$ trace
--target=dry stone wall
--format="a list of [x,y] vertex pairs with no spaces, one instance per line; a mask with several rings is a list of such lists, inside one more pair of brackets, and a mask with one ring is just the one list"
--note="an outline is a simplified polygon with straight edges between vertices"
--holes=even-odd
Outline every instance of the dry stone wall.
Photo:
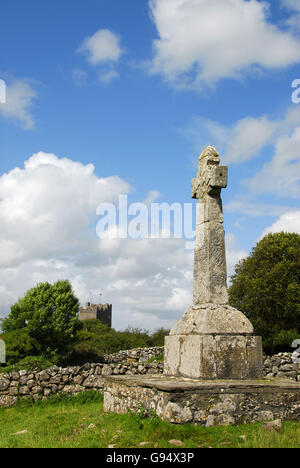
[[292,359],[292,353],[279,353],[276,355],[269,357],[265,357],[264,362],[264,375],[269,378],[273,377],[280,378],[288,378],[293,380],[300,381],[300,363],[294,363]]
[[152,347],[148,348],[139,348],[127,350],[120,351],[114,354],[106,355],[104,357],[104,363],[117,363],[129,360],[141,362],[145,362],[162,354],[164,350],[164,347]]
[[163,371],[163,363],[144,363],[132,362],[130,363],[104,364],[86,364],[82,366],[63,368],[55,366],[49,369],[38,372],[19,371],[8,374],[1,374],[0,379],[0,406],[9,406],[15,403],[18,398],[31,397],[35,399],[40,397],[45,398],[56,393],[61,392],[76,394],[86,390],[103,391],[103,380],[102,376],[111,375],[155,374]]
[[[18,398],[31,397],[35,399],[39,397],[45,398],[60,392],[75,394],[87,390],[103,391],[103,376],[112,375],[159,374],[163,374],[163,363],[156,362],[150,363],[146,362],[151,358],[155,357],[162,353],[164,347],[156,347],[154,348],[141,348],[133,350],[121,351],[113,355],[106,355],[104,364],[96,363],[64,368],[55,366],[49,369],[39,372],[21,371],[8,374],[0,374],[0,406],[8,406],[14,404]],[[300,381],[300,364],[294,364],[290,353],[280,353],[274,356],[265,358],[264,365],[264,376],[269,377],[288,378],[293,380]]]

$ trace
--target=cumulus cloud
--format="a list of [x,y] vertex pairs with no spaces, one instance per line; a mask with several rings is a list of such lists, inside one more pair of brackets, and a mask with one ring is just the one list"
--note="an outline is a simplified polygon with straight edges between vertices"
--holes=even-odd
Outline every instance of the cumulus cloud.
[[289,207],[285,205],[279,205],[261,202],[258,203],[250,199],[244,195],[243,196],[239,195],[233,200],[227,203],[224,207],[225,212],[232,213],[239,213],[247,216],[256,217],[277,216],[282,214],[288,211]]
[[[99,74],[98,72],[99,82],[107,85],[120,76],[116,68],[116,67],[120,59],[124,52],[121,46],[121,37],[108,29],[100,29],[91,36],[86,38],[78,47],[77,52],[82,53],[86,56],[87,60],[91,65],[100,67]],[[74,83],[81,83],[82,79],[86,80],[86,72],[77,69],[73,74]]]
[[264,164],[262,168],[248,183],[251,191],[256,194],[267,193],[274,194],[280,197],[285,197],[300,198],[300,126],[296,127],[291,135],[285,135],[278,138],[275,144],[275,151],[272,160]]
[[[67,158],[60,158],[53,154],[39,152],[26,161],[23,168],[16,168],[0,177],[0,247],[1,251],[0,266],[0,316],[8,315],[10,306],[30,288],[42,281],[54,282],[59,279],[69,279],[82,304],[88,301],[98,302],[102,293],[101,300],[113,303],[113,327],[123,329],[129,325],[155,330],[159,327],[171,327],[192,302],[193,273],[193,251],[185,250],[185,239],[128,239],[96,238],[96,208],[101,202],[118,204],[119,194],[132,190],[128,183],[117,176],[101,178],[96,175],[94,166],[90,164],[85,165]],[[233,242],[229,242],[228,255],[229,273],[234,262],[243,254]],[[149,203],[159,197],[159,192],[150,189],[145,200]]]
[[278,121],[273,121],[266,116],[262,116],[257,118],[249,117],[244,118],[231,125],[226,126],[216,121],[198,116],[194,116],[189,124],[181,131],[193,144],[195,150],[200,154],[203,148],[213,143],[222,154],[222,162],[227,163],[236,164],[247,161],[258,156],[260,152],[266,145],[270,143],[276,131],[280,125]]
[[161,74],[169,82],[180,87],[189,87],[201,89],[204,85],[212,85],[224,78],[240,78],[245,71],[256,71],[260,69],[274,69],[288,66],[300,62],[300,41],[290,32],[284,31],[270,21],[267,2],[239,0],[176,0],[150,0],[151,15],[157,29],[158,37],[154,42],[154,55],[151,68],[152,72]]
[[114,80],[115,79],[119,77],[119,73],[117,71],[113,70],[109,70],[109,71],[102,72],[99,74],[99,78],[102,83],[108,84]]
[[262,234],[260,238],[261,239],[269,233],[283,232],[294,233],[300,234],[300,210],[293,210],[295,211],[290,211],[281,215],[273,224],[265,229]]
[[257,171],[254,177],[243,182],[249,190],[247,197],[240,196],[226,205],[227,211],[236,212],[243,210],[251,216],[278,215],[287,210],[288,206],[283,206],[272,204],[267,204],[263,201],[258,204],[252,201],[251,197],[268,193],[274,195],[278,198],[300,198],[300,192],[300,106],[292,106],[287,109],[281,119],[273,119],[267,115],[255,118],[249,117],[240,120],[229,126],[222,125],[218,122],[200,117],[194,117],[190,123],[181,131],[192,143],[199,155],[203,148],[209,144],[213,144],[218,149],[225,164],[238,164],[259,156],[263,153],[265,147],[269,145],[268,152],[271,148],[271,158],[261,167]]
[[248,117],[241,120],[233,127],[226,149],[225,160],[232,163],[237,163],[249,160],[256,156],[266,144],[270,142],[271,138],[278,127],[278,123],[270,121],[267,117],[264,116],[260,118],[252,118]]
[[87,60],[93,65],[97,65],[102,64],[106,62],[118,62],[120,58],[123,53],[122,49],[120,45],[120,37],[116,34],[108,29],[100,29],[95,33],[91,36],[86,38],[79,46],[78,51],[83,53],[87,55]]
[[[97,176],[93,165],[87,165],[54,155],[41,152],[34,155],[26,161],[23,168],[16,168],[0,177],[0,221],[1,225],[0,242],[1,253],[0,266],[0,317],[9,313],[9,306],[25,293],[27,289],[42,281],[54,281],[68,277],[83,304],[87,300],[99,300],[99,293],[103,293],[103,300],[110,301],[114,304],[114,327],[123,329],[129,324],[143,327],[148,325],[151,329],[169,325],[176,319],[174,310],[167,310],[166,304],[179,286],[184,291],[190,287],[188,279],[184,282],[187,271],[191,269],[191,255],[185,251],[184,240],[166,239],[149,240],[113,239],[99,240],[96,235],[96,208],[100,202],[109,202],[117,204],[119,195],[130,191],[130,186],[123,180],[116,176],[101,178]],[[188,292],[183,292],[185,298]]]
[[0,115],[3,117],[19,124],[26,130],[33,129],[35,123],[31,111],[34,101],[37,97],[37,94],[30,84],[25,81],[16,79],[13,79],[6,82],[6,102],[1,104],[0,105]]
[[298,0],[281,0],[281,2],[282,6],[292,10],[299,11],[300,13],[300,5]]

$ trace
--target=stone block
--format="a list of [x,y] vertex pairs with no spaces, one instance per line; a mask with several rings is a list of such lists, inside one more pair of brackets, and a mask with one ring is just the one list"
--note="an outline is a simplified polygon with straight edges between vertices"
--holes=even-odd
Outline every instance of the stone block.
[[165,338],[164,375],[180,377],[178,376],[194,379],[229,379],[234,380],[257,379],[262,378],[263,370],[262,350],[260,337],[252,337],[240,335],[233,336],[223,335],[173,335]]
[[276,379],[252,380],[232,380],[228,381],[222,380],[209,381],[201,380],[193,380],[181,377],[169,377],[161,375],[149,375],[145,376],[104,376],[104,411],[122,414],[131,411],[138,413],[142,404],[146,411],[150,410],[155,412],[159,417],[174,424],[180,424],[191,423],[208,427],[217,425],[240,424],[277,419],[300,421],[300,384],[286,379],[282,380]]
[[221,305],[213,304],[200,304],[202,305],[189,307],[181,318],[176,322],[169,335],[189,335],[193,334],[206,335],[249,335],[253,334],[253,326],[243,313],[232,307],[225,304]]
[[165,339],[165,343],[164,366],[164,371],[168,375],[179,375],[180,360],[181,344],[181,340],[179,336],[167,336]]

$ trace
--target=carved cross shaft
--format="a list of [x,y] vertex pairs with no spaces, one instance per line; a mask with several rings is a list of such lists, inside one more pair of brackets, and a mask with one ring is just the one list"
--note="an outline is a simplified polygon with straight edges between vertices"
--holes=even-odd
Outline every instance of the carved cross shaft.
[[199,170],[196,177],[192,181],[192,198],[198,198],[196,225],[196,230],[194,260],[194,306],[205,303],[228,304],[228,299],[226,277],[226,268],[225,237],[223,225],[223,214],[221,196],[221,190],[227,186],[228,170],[226,166],[219,166],[220,158],[214,147],[207,147],[201,155],[199,159]]

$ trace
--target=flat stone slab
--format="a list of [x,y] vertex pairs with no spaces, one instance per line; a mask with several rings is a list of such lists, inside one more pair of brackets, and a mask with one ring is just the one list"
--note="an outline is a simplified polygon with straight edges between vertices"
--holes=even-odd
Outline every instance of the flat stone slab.
[[105,376],[104,379],[107,382],[118,382],[130,386],[137,386],[156,389],[167,392],[197,391],[201,393],[211,393],[212,390],[217,393],[230,393],[233,391],[241,391],[249,393],[259,391],[280,391],[283,389],[292,391],[297,390],[300,392],[300,383],[287,379],[279,379],[273,378],[257,380],[199,380],[180,377],[171,377],[158,374],[151,375],[135,375]]
[[128,375],[124,376],[104,376],[104,408],[105,412],[125,413],[129,411],[139,412],[142,408],[147,411],[153,411],[161,418],[169,422],[178,424],[189,423],[207,426],[227,424],[238,424],[278,419],[300,421],[300,383],[285,379],[240,380],[194,380],[181,377],[177,378],[160,375],[149,375],[143,376]]

